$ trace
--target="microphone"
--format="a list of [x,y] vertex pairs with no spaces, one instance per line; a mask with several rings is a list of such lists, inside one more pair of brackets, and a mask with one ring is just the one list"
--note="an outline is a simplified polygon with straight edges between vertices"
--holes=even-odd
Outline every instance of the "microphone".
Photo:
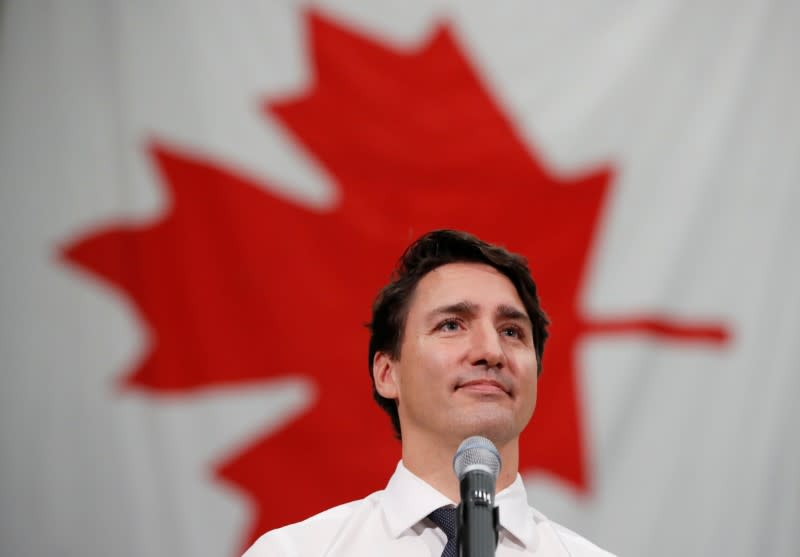
[[496,479],[501,467],[500,455],[492,442],[481,436],[472,436],[463,441],[456,452],[453,462],[454,471],[460,482],[461,503],[458,508],[458,537],[461,557],[493,557],[498,542],[499,510],[494,504]]

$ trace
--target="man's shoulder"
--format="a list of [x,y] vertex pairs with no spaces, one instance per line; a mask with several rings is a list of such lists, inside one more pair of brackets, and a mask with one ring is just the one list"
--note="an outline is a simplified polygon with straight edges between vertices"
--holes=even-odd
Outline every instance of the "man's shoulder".
[[571,557],[615,557],[613,554],[599,547],[581,535],[566,527],[548,518],[538,511],[534,510],[535,520],[539,523],[545,522],[549,526],[559,541],[568,552]]
[[557,523],[552,523],[556,532],[573,557],[615,557],[613,554],[597,546],[593,543],[575,532]]
[[381,492],[376,492],[362,499],[351,501],[325,510],[301,521],[294,523],[269,531],[261,536],[242,557],[291,556],[302,554],[301,548],[306,547],[310,543],[314,545],[326,546],[353,517],[372,510],[378,505],[378,497]]

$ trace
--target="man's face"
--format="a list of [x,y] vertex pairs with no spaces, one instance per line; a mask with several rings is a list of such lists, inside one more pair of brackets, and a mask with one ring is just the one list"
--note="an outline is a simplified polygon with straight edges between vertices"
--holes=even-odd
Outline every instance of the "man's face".
[[515,439],[529,422],[535,406],[537,387],[537,365],[530,320],[515,288],[508,278],[490,266],[476,263],[455,263],[438,267],[420,280],[410,302],[399,359],[383,358],[384,367],[376,366],[376,382],[383,395],[397,400],[403,439],[420,434],[438,442],[456,444],[469,435],[484,435],[499,445]]

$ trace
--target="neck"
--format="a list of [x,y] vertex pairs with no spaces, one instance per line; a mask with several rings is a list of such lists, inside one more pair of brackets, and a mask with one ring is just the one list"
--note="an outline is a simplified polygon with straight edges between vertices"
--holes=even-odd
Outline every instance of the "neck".
[[[422,439],[406,439],[404,434],[402,449],[402,455],[404,466],[410,471],[453,501],[457,503],[460,499],[459,480],[455,475],[452,466],[453,457],[461,441],[453,444],[438,442],[427,442]],[[519,454],[517,437],[508,442],[496,445],[501,457],[502,466],[496,481],[496,492],[499,492],[513,483],[517,475]]]

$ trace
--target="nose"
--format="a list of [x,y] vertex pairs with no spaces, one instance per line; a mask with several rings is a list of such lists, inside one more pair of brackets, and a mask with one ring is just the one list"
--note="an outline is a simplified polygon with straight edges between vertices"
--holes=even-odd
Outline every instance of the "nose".
[[473,366],[485,366],[486,368],[503,369],[506,365],[506,355],[501,342],[500,336],[493,324],[473,328],[471,337],[470,356],[470,360]]

